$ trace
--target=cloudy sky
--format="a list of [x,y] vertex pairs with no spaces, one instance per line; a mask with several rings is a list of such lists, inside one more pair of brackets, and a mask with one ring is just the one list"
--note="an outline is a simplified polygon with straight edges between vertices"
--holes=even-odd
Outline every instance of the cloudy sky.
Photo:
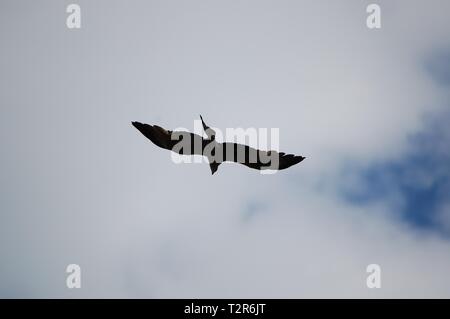
[[[2,150],[0,166],[0,297],[79,297],[194,298],[240,297],[293,298],[326,297],[450,297],[450,40],[449,0],[415,1],[351,1],[250,0],[240,1],[173,0],[143,1],[24,1],[3,0],[0,4],[0,143]],[[192,130],[199,113],[209,125],[222,129],[239,127],[280,128],[280,150],[308,157],[300,164],[274,175],[262,175],[241,165],[223,164],[213,177],[207,164],[174,164],[168,152],[156,148],[129,124],[135,120],[170,128],[185,127]],[[378,31],[366,28],[366,6],[373,2],[380,4],[382,27]],[[66,265],[79,264],[82,270],[82,289],[66,288]],[[66,6],[73,2],[81,6],[81,30],[66,28]],[[381,266],[381,289],[366,288],[367,265],[375,263]]]

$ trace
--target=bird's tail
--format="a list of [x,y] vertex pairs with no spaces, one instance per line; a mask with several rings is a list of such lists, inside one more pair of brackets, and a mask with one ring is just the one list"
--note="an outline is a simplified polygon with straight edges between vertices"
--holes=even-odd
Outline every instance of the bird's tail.
[[212,162],[209,164],[211,171],[212,176],[217,170],[219,166],[222,163]]

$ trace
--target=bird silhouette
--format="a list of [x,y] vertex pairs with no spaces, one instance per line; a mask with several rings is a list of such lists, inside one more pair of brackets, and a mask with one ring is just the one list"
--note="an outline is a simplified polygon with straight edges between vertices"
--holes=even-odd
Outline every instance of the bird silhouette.
[[135,121],[131,124],[156,145],[160,147],[182,155],[202,155],[207,157],[212,175],[216,172],[220,164],[224,162],[234,162],[242,164],[250,168],[261,170],[271,169],[272,170],[282,170],[290,167],[303,161],[305,157],[288,154],[271,150],[267,151],[259,150],[246,145],[228,142],[220,143],[215,140],[216,133],[213,129],[206,125],[201,115],[200,117],[207,139],[200,135],[184,131],[175,131],[167,130],[159,126],[146,124]]

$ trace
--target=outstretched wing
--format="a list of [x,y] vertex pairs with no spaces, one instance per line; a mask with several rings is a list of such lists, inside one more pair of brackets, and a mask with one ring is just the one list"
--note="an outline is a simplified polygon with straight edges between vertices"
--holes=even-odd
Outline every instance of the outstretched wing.
[[221,151],[223,155],[223,161],[226,161],[239,163],[251,168],[262,170],[268,169],[275,170],[282,170],[299,163],[306,158],[304,157],[291,154],[286,154],[282,152],[272,151],[265,151],[256,149],[246,145],[235,143],[226,142],[222,144],[223,149]]
[[193,133],[180,131],[175,131],[166,130],[156,125],[145,124],[138,122],[132,122],[132,125],[140,131],[143,135],[149,139],[156,145],[162,148],[184,155],[203,155],[203,138],[199,135]]
[[171,134],[172,132],[155,125],[144,124],[139,122],[132,122],[132,125],[142,133],[146,137],[151,140],[154,144],[160,147],[165,149],[172,150],[172,149],[176,142],[171,139]]
[[282,152],[279,153],[279,169],[284,169],[297,164],[304,160],[306,158],[302,156],[298,156],[291,154],[286,154]]

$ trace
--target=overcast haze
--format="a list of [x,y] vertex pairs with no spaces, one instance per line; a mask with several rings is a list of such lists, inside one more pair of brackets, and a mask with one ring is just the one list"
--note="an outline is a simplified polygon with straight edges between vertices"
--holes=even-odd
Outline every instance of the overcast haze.
[[[143,298],[290,297],[450,297],[450,78],[450,1],[261,1],[75,1],[81,6],[81,30],[66,28],[66,7],[73,1],[2,1],[0,5],[0,144],[2,148],[0,171],[0,297],[132,297]],[[308,157],[304,162],[273,175],[264,175],[237,164],[222,164],[213,177],[207,164],[173,164],[169,153],[155,146],[130,125],[135,120],[168,128],[185,127],[191,130],[200,113],[208,125],[222,129],[239,127],[280,128],[280,151]],[[370,31],[366,26],[366,6],[374,2],[381,6],[382,29]],[[82,289],[66,289],[66,265],[73,263],[82,266]],[[381,265],[382,288],[366,288],[366,266],[373,263]]]

